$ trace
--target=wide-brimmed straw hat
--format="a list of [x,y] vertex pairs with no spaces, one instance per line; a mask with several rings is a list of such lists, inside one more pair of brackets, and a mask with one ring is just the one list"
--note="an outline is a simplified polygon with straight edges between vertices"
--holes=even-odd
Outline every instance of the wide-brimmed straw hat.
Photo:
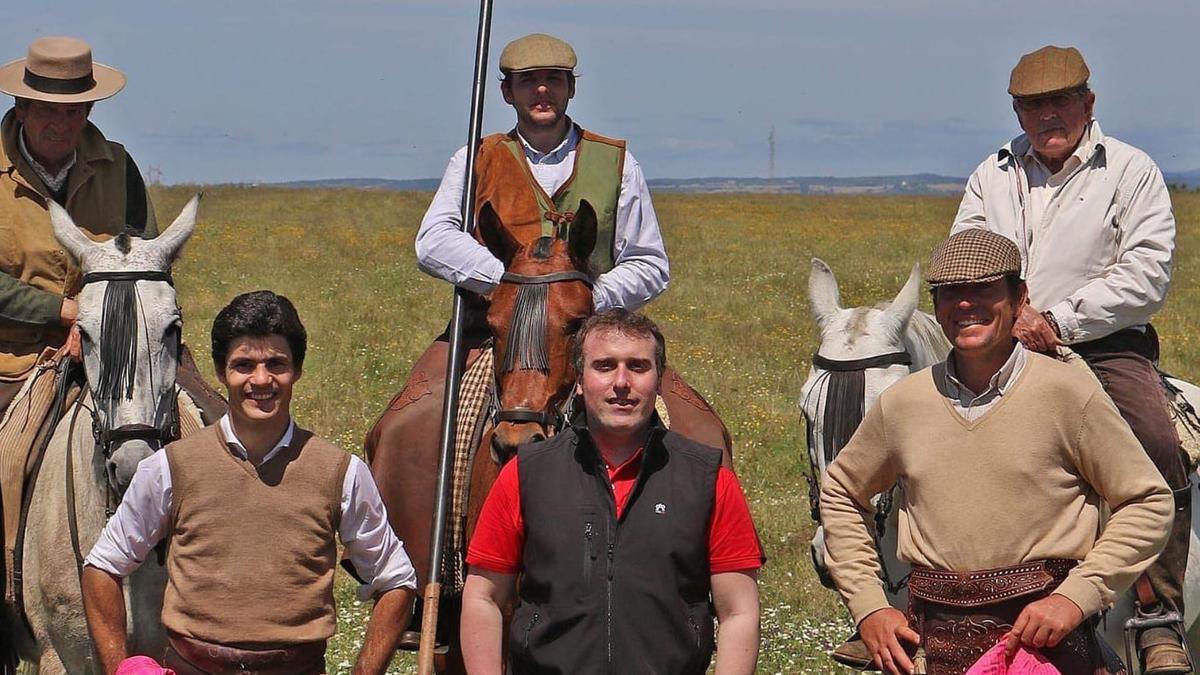
[[953,234],[934,249],[926,273],[926,280],[932,287],[955,284],[987,283],[1010,275],[1020,275],[1022,267],[1020,253],[1015,243],[1002,235],[978,228],[969,228]]
[[102,100],[117,94],[126,85],[126,77],[119,70],[93,61],[90,46],[82,40],[69,37],[44,37],[34,40],[29,46],[27,56],[0,67],[0,91],[15,97],[55,103],[84,103]]

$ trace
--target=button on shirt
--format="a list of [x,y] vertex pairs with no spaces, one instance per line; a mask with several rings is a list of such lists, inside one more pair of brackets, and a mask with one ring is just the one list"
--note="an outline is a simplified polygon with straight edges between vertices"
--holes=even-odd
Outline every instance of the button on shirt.
[[999,402],[1019,376],[1024,368],[1027,358],[1027,351],[1020,343],[1016,343],[1012,352],[1004,364],[990,379],[987,389],[979,393],[974,392],[959,380],[955,363],[955,358],[952,353],[944,363],[944,375],[940,378],[934,377],[939,389],[946,398],[955,412],[968,422],[974,422],[982,417]]
[[[634,310],[649,302],[667,288],[669,281],[669,264],[650,194],[640,167],[631,154],[625,151],[614,233],[614,268],[596,279],[593,291],[596,312],[616,307]],[[464,145],[451,159],[438,189],[423,219],[416,238],[416,253],[419,267],[427,273],[477,293],[489,294],[500,281],[504,271],[504,264],[470,235],[462,231],[461,208],[467,149]],[[573,174],[576,149],[581,137],[577,128],[572,123],[567,136],[557,148],[545,153],[539,152],[518,134],[533,176],[547,193],[553,195]]]
[[[341,499],[341,519],[338,530],[345,552],[359,576],[368,582],[358,588],[358,598],[365,600],[397,587],[416,588],[416,575],[402,544],[391,529],[385,509],[366,463],[352,455],[343,483]],[[131,574],[169,531],[172,496],[172,482],[166,453],[160,450],[142,461],[116,512],[108,523],[84,562],[122,578]],[[229,451],[244,459],[248,456],[245,447],[238,441],[229,418],[225,416],[218,422]],[[296,425],[291,421],[283,437],[263,458],[264,463],[291,444]]]

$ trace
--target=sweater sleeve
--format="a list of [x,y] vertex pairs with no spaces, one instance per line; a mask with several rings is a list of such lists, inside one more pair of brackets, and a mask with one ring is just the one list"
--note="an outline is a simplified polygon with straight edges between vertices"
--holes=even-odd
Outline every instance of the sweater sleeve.
[[60,313],[63,296],[34,287],[8,274],[0,273],[0,321],[33,325],[56,326],[60,324]]
[[826,550],[826,562],[836,586],[857,625],[872,612],[889,606],[879,575],[880,565],[872,539],[872,498],[895,482],[899,474],[887,441],[881,404],[877,403],[868,413],[853,437],[828,468],[822,487],[820,503]]
[[1084,407],[1073,451],[1074,459],[1081,474],[1105,501],[1111,511],[1111,515],[1093,548],[1055,592],[1070,599],[1082,609],[1085,616],[1091,616],[1111,606],[1116,594],[1129,587],[1140,573],[1146,569],[1166,544],[1173,515],[1172,496],[1165,482],[1110,399],[1097,385]]

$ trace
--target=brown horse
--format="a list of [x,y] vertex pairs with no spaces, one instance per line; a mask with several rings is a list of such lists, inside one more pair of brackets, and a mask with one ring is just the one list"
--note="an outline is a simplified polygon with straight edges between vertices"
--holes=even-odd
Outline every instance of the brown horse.
[[[493,348],[495,392],[488,425],[470,471],[470,485],[465,527],[468,541],[481,506],[503,463],[512,457],[520,444],[552,436],[564,422],[576,378],[570,356],[575,329],[593,312],[591,271],[586,263],[596,242],[596,218],[592,207],[584,201],[570,224],[561,226],[555,236],[521,243],[499,220],[489,203],[480,208],[479,237],[506,267],[504,278],[492,294],[486,316]],[[436,343],[414,366],[408,385],[394,399],[365,440],[366,455],[388,511],[391,524],[409,552],[418,575],[419,590],[428,578],[430,523],[435,501],[439,428],[446,357],[445,343]],[[731,464],[731,441],[726,428],[706,401],[668,367],[664,373],[661,393],[672,429],[697,441],[724,449],[725,464]],[[445,672],[463,672],[457,648],[458,600],[444,597],[439,624],[439,642],[449,642],[452,648],[442,664]],[[481,344],[472,344],[468,364],[477,358]]]

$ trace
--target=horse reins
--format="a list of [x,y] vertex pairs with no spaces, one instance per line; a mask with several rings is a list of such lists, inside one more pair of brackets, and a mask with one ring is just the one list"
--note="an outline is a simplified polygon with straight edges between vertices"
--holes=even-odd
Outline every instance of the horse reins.
[[[912,366],[912,357],[906,350],[857,359],[837,360],[814,354],[811,365],[826,372],[820,376],[828,380],[823,419],[822,451],[827,465],[832,462],[837,452],[845,445],[861,423],[865,398],[865,371],[871,369],[886,368],[897,365]],[[876,527],[873,535],[874,545],[879,556],[881,580],[893,595],[907,585],[907,577],[892,583],[882,552],[882,540],[886,531],[886,521],[892,507],[894,487],[881,494],[876,506],[874,518]],[[815,454],[813,425],[808,421],[806,434],[811,473],[806,477],[809,487],[810,515],[816,523],[821,524],[819,508],[819,489],[816,478],[819,472]]]
[[[493,396],[492,413],[493,425],[503,422],[536,423],[548,429],[560,430],[569,417],[575,398],[574,390],[561,408],[550,406],[540,411],[519,408],[509,409],[502,409],[499,398],[499,382],[493,384]],[[572,281],[582,282],[589,288],[593,288],[593,279],[581,270],[569,270],[539,275],[528,275],[506,272],[502,275],[501,283],[510,283],[525,286],[546,286],[553,283]],[[502,369],[511,370],[515,365],[518,346],[516,340],[509,340],[506,346]],[[519,319],[514,316],[514,323]],[[542,330],[547,330],[543,325]]]

